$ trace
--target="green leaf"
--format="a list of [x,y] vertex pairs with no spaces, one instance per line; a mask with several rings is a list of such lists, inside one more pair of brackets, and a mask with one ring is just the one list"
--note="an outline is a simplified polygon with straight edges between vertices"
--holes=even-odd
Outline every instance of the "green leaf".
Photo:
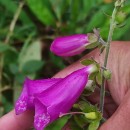
[[0,43],[0,53],[2,53],[10,49],[10,46],[6,44],[2,43]]
[[4,113],[4,108],[2,104],[0,107],[0,117],[2,117]]
[[101,72],[98,72],[96,76],[96,81],[100,86],[102,82],[102,78],[101,74],[102,76]]
[[122,27],[124,28],[119,28],[115,29],[115,33],[114,34],[113,39],[117,39],[121,38],[125,33],[126,36],[129,32],[130,22],[130,18],[129,17],[125,20],[126,22],[126,26]]
[[96,76],[97,76],[98,72],[94,72],[96,73],[91,73],[89,76],[90,81],[91,80],[95,80]]
[[83,101],[81,101],[77,104],[79,104],[79,108],[84,112],[86,113],[98,111],[97,107],[90,104],[90,103]]
[[55,66],[60,68],[61,69],[65,68],[65,64],[63,62],[62,58],[60,57],[55,56],[54,54],[50,53],[49,55],[51,59],[51,61]]
[[130,10],[130,4],[127,3],[121,10],[126,13],[129,14]]
[[22,70],[23,73],[30,73],[28,74],[33,73],[34,73],[40,69],[41,69],[44,64],[44,62],[42,61],[35,60],[31,60],[27,62],[26,62],[23,67]]
[[42,41],[39,40],[35,41],[31,43],[25,43],[19,55],[18,64],[19,62],[19,70],[21,70],[23,68],[24,64],[25,64],[30,61],[33,60],[40,60],[38,61],[42,60],[41,53],[41,42]]
[[74,115],[74,119],[76,123],[79,127],[84,128],[84,125],[85,127],[88,123],[88,122],[85,117],[84,115]]
[[93,49],[99,46],[99,43],[98,42],[94,42],[89,44],[84,48],[89,49]]
[[69,123],[71,130],[82,130],[82,129],[77,123],[73,117],[69,120]]
[[55,121],[46,128],[44,129],[47,130],[61,130],[68,120],[69,116],[65,116],[61,118],[59,118],[59,119]]
[[16,63],[18,58],[18,52],[14,50],[11,49],[11,50],[6,51],[4,54],[4,65],[8,65],[7,66],[12,63]]
[[12,62],[9,66],[9,68],[12,73],[13,74],[17,74],[19,70],[18,69],[18,65],[17,65],[13,63]]
[[55,26],[56,24],[56,16],[54,14],[51,3],[50,4],[49,0],[27,0],[27,3],[30,8],[32,11],[41,22],[46,25],[50,25]]
[[10,90],[9,92],[5,92],[3,95],[1,100],[3,104],[4,108],[4,113],[6,113],[12,110],[13,108],[13,103],[12,105],[11,101],[7,100],[10,98],[10,100],[12,100],[12,96],[11,98],[12,93],[10,93]]
[[[101,4],[102,0],[94,0],[96,1],[90,0],[80,0],[82,4],[81,8],[79,12],[80,13],[79,18],[79,20],[84,20],[85,21],[88,16],[89,18],[89,16],[93,11],[95,6],[100,6],[100,2]],[[88,17],[87,21],[89,19]]]
[[90,65],[94,63],[95,63],[95,61],[91,59],[84,59],[86,60],[82,60],[81,63],[82,64],[86,66]]
[[58,1],[60,0],[53,1],[55,0],[50,0],[51,3],[57,16],[60,22],[61,21],[66,22],[64,21],[69,20],[69,18],[68,14],[71,14],[69,13],[68,13],[70,6],[70,0],[62,0]]
[[[24,81],[26,76],[22,73],[17,73],[15,77],[15,81],[20,84],[23,84]],[[18,86],[17,84],[16,88]],[[20,87],[21,87],[21,86],[20,85]]]
[[[0,4],[2,4],[6,9],[7,10],[10,12],[8,13],[15,14],[16,11],[18,7],[18,4],[15,3],[18,3],[11,0],[0,0]],[[24,11],[22,9],[22,11],[19,18],[23,23],[27,25],[28,23],[31,24],[32,22],[31,21]]]
[[88,130],[97,130],[99,126],[100,122],[99,120],[94,120],[96,121],[91,122],[88,128]]
[[109,12],[107,11],[112,9],[112,5],[104,5],[102,6],[101,6],[100,10],[96,11],[94,15],[92,16],[90,21],[87,25],[86,28],[87,32],[90,32],[93,28],[97,28],[102,26],[103,25],[104,25],[105,20],[106,22],[106,17],[103,13],[103,10],[105,12]]
[[74,22],[78,21],[77,20],[80,9],[81,5],[81,1],[77,0],[71,0],[71,20]]
[[83,6],[81,11],[81,15],[82,17],[81,16],[82,19],[86,17],[87,15],[88,17],[89,12],[93,7],[95,3],[93,2],[95,1],[89,0],[82,0],[82,6]]

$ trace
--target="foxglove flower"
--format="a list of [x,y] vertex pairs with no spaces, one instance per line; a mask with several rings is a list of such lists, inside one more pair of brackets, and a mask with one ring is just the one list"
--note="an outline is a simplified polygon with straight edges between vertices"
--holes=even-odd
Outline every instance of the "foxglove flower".
[[85,50],[85,47],[88,43],[88,35],[84,34],[77,34],[75,35],[67,36],[56,38],[51,45],[51,46],[50,50],[55,54],[59,56],[73,56],[79,54]]
[[35,105],[35,114],[34,125],[37,130],[43,130],[48,124],[52,122],[58,118],[60,114],[65,113],[66,113],[71,109],[73,105],[77,100],[81,94],[85,87],[88,80],[88,76],[91,71],[92,71],[93,67],[94,66],[89,66],[76,71],[67,76],[66,77],[55,84],[50,88],[46,90],[39,94],[35,95],[34,103]]
[[28,109],[34,109],[34,105],[33,102],[35,94],[41,93],[42,92],[46,90],[52,86],[54,84],[61,80],[61,78],[55,79],[51,79],[35,80],[31,80],[28,78],[27,77],[24,83],[23,90],[19,98],[16,102],[15,107],[16,114],[20,114],[27,110]]

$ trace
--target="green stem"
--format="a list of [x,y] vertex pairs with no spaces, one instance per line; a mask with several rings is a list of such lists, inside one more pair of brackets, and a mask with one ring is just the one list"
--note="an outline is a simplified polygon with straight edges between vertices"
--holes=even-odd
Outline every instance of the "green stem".
[[[115,17],[118,11],[119,7],[115,7],[113,11],[111,20],[109,33],[106,47],[106,51],[105,56],[104,63],[103,67],[106,68],[107,66],[108,59],[110,47],[110,42],[111,44],[113,34],[115,27]],[[101,86],[100,99],[100,110],[103,114],[104,105],[105,91],[105,84],[106,80],[104,76],[103,75],[103,71],[105,70],[102,70],[102,82]]]
[[15,26],[20,14],[25,3],[25,1],[21,1],[23,2],[20,2],[18,9],[16,11],[16,13],[15,13],[10,25],[8,34],[7,35],[5,41],[5,43],[8,43],[13,33]]
[[2,91],[1,93],[2,87],[2,76],[3,64],[3,55],[1,53],[0,60],[0,101],[1,103],[2,95]]
[[[8,34],[7,35],[5,39],[5,42],[3,43],[8,44],[13,33],[15,26],[20,14],[25,3],[25,1],[24,1],[20,2],[20,3],[17,10],[16,9],[16,13],[15,13],[10,25]],[[1,92],[2,88],[2,78],[3,68],[4,58],[4,54],[1,54],[0,61],[0,101],[2,98],[2,90]]]

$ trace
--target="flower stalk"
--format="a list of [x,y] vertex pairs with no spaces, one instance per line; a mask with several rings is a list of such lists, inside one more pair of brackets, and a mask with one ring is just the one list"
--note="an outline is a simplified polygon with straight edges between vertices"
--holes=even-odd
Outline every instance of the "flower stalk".
[[77,115],[77,114],[81,115],[85,115],[85,113],[83,112],[72,112],[68,113],[62,113],[58,116],[61,117],[69,115]]
[[[115,19],[119,9],[120,9],[121,6],[122,8],[124,1],[125,3],[125,0],[119,1],[121,0],[117,0],[115,4],[115,7],[113,11],[111,19],[109,32],[106,46],[105,58],[104,61],[103,68],[105,68],[107,67],[108,60],[110,48],[110,43],[111,43],[114,30],[116,27],[116,20]],[[100,95],[100,110],[103,114],[104,105],[105,91],[105,82],[106,80],[103,74],[104,69],[102,71],[102,81]]]

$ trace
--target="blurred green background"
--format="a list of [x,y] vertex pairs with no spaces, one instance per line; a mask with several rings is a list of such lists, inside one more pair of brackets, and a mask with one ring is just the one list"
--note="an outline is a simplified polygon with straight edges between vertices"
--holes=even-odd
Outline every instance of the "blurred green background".
[[[110,17],[114,4],[114,0],[28,0],[24,1],[16,0],[0,0],[0,116],[10,111],[13,107],[13,105],[19,94],[22,88],[22,84],[24,80],[27,76],[33,79],[38,79],[47,78],[53,76],[57,72],[62,69],[66,66],[72,63],[82,55],[70,58],[61,58],[54,55],[49,51],[50,44],[57,36],[92,32],[93,28],[100,28],[101,35],[106,41],[107,37],[109,28]],[[121,11],[117,18],[118,22],[122,22],[125,17],[124,27],[116,29],[114,35],[114,40],[130,40],[130,12],[130,0],[127,0],[126,5],[122,10],[126,12],[125,16]],[[51,126],[47,129],[56,130],[60,130],[65,120],[58,122],[52,127]]]

